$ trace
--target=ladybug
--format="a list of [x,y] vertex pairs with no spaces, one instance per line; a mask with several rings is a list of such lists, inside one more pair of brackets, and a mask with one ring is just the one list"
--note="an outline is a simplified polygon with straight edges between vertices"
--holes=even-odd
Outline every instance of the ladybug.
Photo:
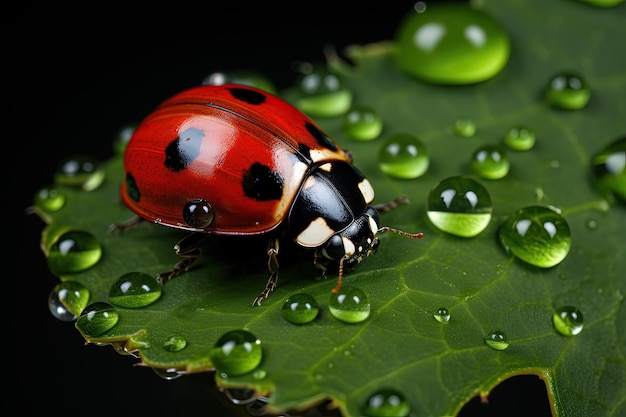
[[411,234],[379,225],[379,213],[396,205],[401,199],[379,206],[371,206],[375,193],[367,178],[352,163],[352,157],[310,119],[289,103],[263,90],[238,84],[196,86],[175,95],[162,103],[138,125],[124,152],[124,178],[120,190],[122,202],[137,215],[127,222],[115,226],[119,231],[143,220],[174,228],[192,232],[174,246],[174,251],[183,258],[169,271],[156,278],[161,284],[188,269],[200,254],[200,247],[208,235],[248,236],[265,234],[270,238],[267,253],[270,276],[264,289],[252,304],[258,305],[274,290],[278,277],[278,255],[280,239],[290,239],[301,247],[312,249],[315,266],[324,273],[331,267],[338,269],[339,280],[333,292],[339,291],[344,271],[352,268],[375,250],[379,244],[377,233],[388,230],[413,238],[423,237],[421,233]]

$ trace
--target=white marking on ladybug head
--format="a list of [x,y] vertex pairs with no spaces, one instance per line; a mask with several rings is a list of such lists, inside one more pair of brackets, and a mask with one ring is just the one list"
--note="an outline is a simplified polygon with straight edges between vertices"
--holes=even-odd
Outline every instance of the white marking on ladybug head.
[[320,165],[318,168],[323,171],[327,172],[331,172],[332,168],[332,163],[327,163]]
[[324,218],[319,217],[310,222],[310,223],[296,238],[297,243],[305,247],[317,247],[321,245],[331,236],[336,232],[329,226]]
[[[349,257],[353,255],[354,254],[356,249],[354,244],[351,240],[347,238],[342,236],[342,240],[344,248],[345,254],[345,255]],[[359,248],[360,251],[363,248]]]
[[368,204],[374,200],[374,196],[375,196],[374,190],[370,183],[367,179],[363,179],[358,185],[358,187],[360,190],[363,196],[366,203],[367,204]]
[[[378,224],[377,224],[375,219],[370,216],[368,216],[369,223],[373,236],[376,236],[377,232],[378,232],[379,228]],[[371,239],[368,238],[368,243],[371,243]]]

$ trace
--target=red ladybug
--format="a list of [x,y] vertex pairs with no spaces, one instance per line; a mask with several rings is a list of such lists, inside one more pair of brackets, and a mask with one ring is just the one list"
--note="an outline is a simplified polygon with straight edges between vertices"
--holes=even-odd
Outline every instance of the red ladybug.
[[270,242],[267,252],[270,276],[265,288],[252,304],[259,305],[275,287],[277,281],[279,240],[286,237],[304,248],[312,248],[315,265],[324,272],[331,266],[338,268],[339,281],[334,291],[339,291],[344,269],[353,267],[378,247],[377,233],[389,230],[414,238],[423,236],[379,226],[379,210],[394,205],[370,206],[375,192],[363,174],[353,166],[351,157],[309,118],[287,102],[262,90],[242,85],[228,84],[218,86],[206,85],[188,89],[166,100],[140,123],[129,142],[124,155],[125,177],[121,187],[121,199],[138,217],[125,225],[117,225],[118,231],[141,219],[194,233],[175,244],[174,251],[185,258],[157,279],[162,283],[186,270],[200,254],[199,247],[208,235],[229,235],[244,236],[268,234]]

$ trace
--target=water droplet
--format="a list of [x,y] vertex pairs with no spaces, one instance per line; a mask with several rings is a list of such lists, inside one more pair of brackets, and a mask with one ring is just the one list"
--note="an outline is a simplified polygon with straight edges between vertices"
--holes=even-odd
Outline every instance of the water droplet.
[[508,174],[510,167],[510,162],[505,151],[501,146],[493,144],[487,144],[481,146],[473,152],[470,163],[470,167],[473,173],[483,178],[492,180],[496,179],[500,179],[504,177]]
[[34,205],[44,211],[50,213],[59,211],[65,204],[66,199],[65,195],[54,186],[47,186],[39,189],[36,193],[34,199]]
[[319,312],[319,305],[313,296],[305,293],[298,293],[290,296],[284,303],[282,309],[282,317],[289,322],[296,324],[302,324],[311,322],[316,318]]
[[448,309],[444,307],[442,307],[437,309],[433,315],[433,316],[437,321],[442,323],[447,322],[449,321],[450,317],[450,313]]
[[347,137],[356,140],[363,141],[367,141],[375,139],[379,137],[383,128],[383,122],[381,116],[372,108],[364,106],[358,106],[352,108],[344,117],[344,131]]
[[231,83],[245,85],[261,89],[270,93],[276,94],[276,88],[271,80],[260,72],[252,70],[239,69],[241,70],[223,71],[218,71],[210,74],[202,80],[202,85],[222,85]]
[[58,296],[58,292],[55,287],[51,292],[48,298],[48,306],[49,310],[53,316],[60,321],[69,322],[75,321],[77,319],[77,315],[75,315],[68,310],[66,306],[62,303]]
[[596,186],[601,193],[612,201],[616,199],[626,204],[626,135],[613,142],[592,156],[592,171],[595,179]]
[[262,352],[261,341],[248,331],[242,329],[228,332],[221,337],[219,339],[209,353],[211,361],[217,372],[230,376],[242,375],[250,372],[257,368],[262,359]]
[[597,221],[593,219],[590,219],[586,220],[585,224],[588,230],[592,231],[597,229]]
[[93,235],[87,232],[79,231],[68,231],[58,237],[49,249],[47,259],[49,268],[52,273],[58,276],[85,270],[93,266],[100,260],[102,253],[102,249],[100,244]]
[[362,410],[363,416],[370,417],[387,417],[391,416],[396,417],[404,417],[410,414],[410,406],[403,394],[393,389],[382,389],[370,396],[367,400],[365,405]]
[[186,338],[180,335],[172,335],[164,341],[163,346],[164,349],[169,352],[178,352],[182,350],[187,346],[187,342]]
[[90,297],[90,292],[83,284],[73,281],[65,281],[56,285],[54,289],[57,295],[58,300],[62,303],[65,308],[74,315],[79,316],[87,305]]
[[119,129],[114,137],[113,144],[113,151],[118,155],[122,155],[125,150],[127,145],[135,131],[137,126],[136,124],[126,124]]
[[223,390],[225,395],[234,405],[244,405],[252,402],[257,399],[256,391],[252,389],[227,388]]
[[475,135],[477,129],[475,124],[472,120],[466,119],[458,119],[455,123],[454,129],[455,133],[459,136],[466,137],[471,137]]
[[440,181],[430,192],[427,199],[427,214],[430,220],[436,227],[445,232],[462,237],[473,237],[485,230],[491,220],[492,212],[492,203],[488,190],[477,181],[469,177],[453,176]]
[[77,319],[75,326],[85,337],[96,337],[105,333],[114,327],[117,323],[119,319],[119,315],[116,309],[108,303],[102,302],[96,302],[86,307]]
[[563,306],[554,311],[553,318],[553,324],[558,333],[565,336],[573,336],[579,334],[583,328],[583,316],[580,310],[573,306]]
[[571,245],[571,235],[569,226],[562,215],[549,208],[541,206],[530,206],[519,209],[502,224],[498,233],[500,242],[506,250],[525,262],[539,267],[548,268],[558,264],[568,255]]
[[510,42],[509,37],[500,24],[484,11],[470,7],[467,3],[447,2],[438,4],[429,2],[425,10],[420,13],[410,13],[400,24],[394,37],[396,66],[401,70],[419,79],[434,83],[449,84],[466,84],[475,83],[489,79],[499,73],[508,60],[510,53]]
[[549,104],[556,108],[571,110],[576,110],[584,108],[587,104],[590,98],[591,93],[585,81],[580,75],[570,72],[563,71],[558,73],[552,77],[546,91],[546,98]]
[[352,92],[345,86],[343,81],[340,76],[324,68],[318,66],[314,66],[311,71],[301,75],[297,83],[300,95],[296,101],[296,105],[301,111],[310,116],[317,117],[332,117],[345,114],[350,109],[352,102]]
[[622,3],[624,0],[579,0],[581,1],[597,7],[613,7],[618,5]]
[[523,151],[530,150],[534,146],[536,139],[535,133],[530,129],[526,127],[522,126],[515,126],[510,129],[506,133],[504,137],[504,144],[509,148],[516,151]]
[[484,341],[488,346],[494,349],[499,350],[506,350],[509,346],[509,341],[506,335],[500,330],[494,330],[484,337]]
[[80,188],[85,191],[91,191],[99,187],[103,181],[105,176],[104,170],[99,162],[90,157],[80,155],[64,160],[61,164],[56,173],[54,178],[55,184]]
[[407,179],[411,179],[416,178],[422,175],[427,171],[430,160],[428,153],[425,146],[421,140],[415,136],[410,134],[395,134],[386,138],[379,151],[379,167],[382,172],[394,178]]
[[332,293],[330,299],[329,306],[329,310],[332,316],[344,322],[351,323],[358,323],[364,321],[369,317],[371,307],[367,296],[364,291],[356,287],[343,285],[337,293]]
[[147,274],[142,272],[130,272],[121,276],[111,287],[109,293],[109,301],[118,306],[128,308],[137,308],[144,307],[154,302],[159,299],[162,293],[162,287],[153,276]]
[[260,380],[265,379],[267,375],[267,371],[263,369],[258,369],[258,368],[253,371],[252,376],[255,380]]
[[165,380],[174,380],[180,377],[186,373],[179,371],[175,368],[152,368],[156,375],[160,377]]

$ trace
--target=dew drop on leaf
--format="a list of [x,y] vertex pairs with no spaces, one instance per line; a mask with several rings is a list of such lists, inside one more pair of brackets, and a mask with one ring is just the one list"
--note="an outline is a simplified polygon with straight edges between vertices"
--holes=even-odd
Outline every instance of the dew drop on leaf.
[[54,186],[46,186],[39,189],[36,193],[34,199],[34,205],[44,211],[50,213],[59,211],[65,204],[66,199],[65,195]]
[[59,300],[58,296],[58,292],[55,287],[51,292],[48,298],[48,306],[49,310],[53,316],[60,321],[69,322],[75,321],[77,319],[77,315],[75,315],[68,310],[63,303]]
[[444,307],[440,307],[434,312],[433,317],[439,322],[444,323],[449,321],[451,316],[449,311],[448,309]]
[[470,162],[470,167],[473,173],[482,178],[492,180],[504,178],[508,173],[510,168],[510,162],[505,151],[501,146],[493,144],[487,144],[481,146],[473,152]]
[[352,286],[342,286],[338,292],[331,294],[329,305],[329,310],[332,316],[344,322],[351,323],[358,323],[364,321],[369,317],[371,308],[369,300],[365,292],[359,288]]
[[531,206],[518,209],[500,227],[498,233],[499,239],[504,248],[518,258],[532,265],[544,268],[550,268],[560,263],[568,255],[571,245],[571,235],[569,225],[563,216],[550,208],[542,206]]
[[506,335],[500,330],[494,330],[486,335],[484,339],[485,344],[490,347],[496,350],[506,350],[509,346],[509,341]]
[[130,272],[119,277],[109,290],[109,301],[118,306],[128,308],[137,308],[144,307],[154,302],[159,299],[162,293],[162,287],[153,276],[142,272]]
[[558,333],[565,336],[573,336],[578,334],[582,331],[583,325],[583,316],[580,310],[573,306],[564,306],[557,309],[553,314],[553,324]]
[[83,271],[93,266],[100,260],[102,253],[102,249],[100,244],[96,238],[90,233],[82,231],[68,231],[57,238],[48,251],[47,260],[50,271],[57,276],[72,273]]
[[96,302],[86,307],[78,318],[75,324],[76,328],[86,337],[95,337],[100,336],[105,333],[116,325],[119,319],[118,311],[110,304],[103,302]]
[[85,191],[91,191],[99,187],[102,183],[105,176],[104,169],[98,161],[88,156],[79,155],[64,160],[60,165],[55,174],[54,179],[55,184],[79,188]]
[[362,415],[366,417],[404,417],[409,415],[410,410],[410,406],[404,395],[399,391],[392,389],[383,389],[369,396],[362,410]]
[[446,2],[429,4],[424,8],[417,8],[406,16],[398,27],[394,37],[395,51],[394,57],[396,66],[407,74],[428,82],[446,84],[467,84],[480,82],[491,78],[500,72],[507,62],[510,54],[510,42],[509,37],[500,24],[484,11],[470,6],[464,3]]
[[209,353],[210,359],[217,372],[226,376],[234,376],[246,374],[253,371],[260,363],[262,359],[262,350],[261,341],[249,331],[240,329],[227,332],[219,339]]
[[216,71],[206,76],[202,81],[202,85],[222,85],[231,83],[245,85],[261,89],[270,93],[276,94],[277,90],[273,82],[266,76],[260,72],[255,70],[250,70],[238,69],[240,70],[222,71]]
[[465,137],[471,137],[475,135],[477,129],[475,124],[473,120],[467,119],[458,119],[455,123],[454,127],[454,131],[458,136]]
[[587,104],[590,98],[591,93],[585,81],[580,75],[570,72],[564,71],[556,74],[550,79],[546,92],[546,99],[549,104],[556,108],[570,110],[576,110],[584,108]]
[[169,352],[178,352],[182,350],[187,346],[187,342],[186,338],[181,335],[172,335],[165,340],[163,344],[164,349]]
[[114,137],[113,144],[113,150],[116,154],[121,155],[123,154],[125,150],[127,145],[135,131],[137,126],[136,124],[126,124],[119,129]]
[[612,200],[616,199],[622,203],[626,203],[626,136],[622,136],[592,156],[592,170],[595,180],[596,186],[600,192],[608,198]]
[[506,133],[504,137],[504,144],[510,149],[516,151],[524,151],[529,150],[535,145],[536,137],[534,131],[526,127],[522,126],[515,126],[510,129]]
[[165,380],[174,380],[184,375],[184,372],[181,372],[174,368],[153,368],[153,372],[160,377]]
[[352,93],[345,85],[340,76],[324,68],[315,65],[309,72],[302,74],[297,82],[297,87],[300,94],[296,102],[296,106],[304,113],[313,117],[331,117],[343,115],[351,109],[352,101]]
[[401,133],[392,135],[386,138],[381,147],[379,153],[379,167],[382,172],[392,177],[402,179],[413,179],[422,175],[427,171],[430,161],[430,159],[426,148],[422,141],[414,135]]
[[53,291],[56,292],[56,296],[58,299],[68,311],[74,315],[79,316],[88,304],[90,296],[89,290],[81,283],[74,281],[65,281],[56,285]]
[[319,312],[319,306],[314,297],[306,293],[298,293],[290,296],[284,303],[281,312],[283,318],[289,322],[296,324],[304,324],[313,321],[317,316]]
[[460,237],[474,237],[483,231],[489,224],[492,214],[492,204],[490,195],[486,188],[472,178],[460,176],[453,176],[444,179],[437,183],[429,193],[427,199],[427,215],[431,222],[440,230]]
[[362,106],[358,106],[353,108],[345,114],[343,122],[344,124],[344,133],[348,138],[361,141],[368,141],[378,138],[382,131],[383,127],[383,122],[380,114],[370,107]]

